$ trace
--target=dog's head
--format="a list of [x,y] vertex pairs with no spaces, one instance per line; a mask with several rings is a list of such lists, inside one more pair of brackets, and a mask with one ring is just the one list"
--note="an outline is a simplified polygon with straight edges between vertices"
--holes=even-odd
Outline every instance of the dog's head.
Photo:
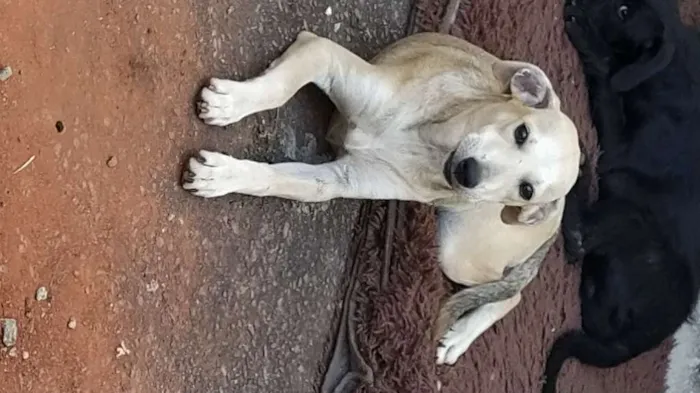
[[674,28],[681,25],[676,2],[667,0],[595,0],[586,2],[585,11],[589,19],[589,26],[599,38],[609,46],[612,54],[619,64],[613,64],[611,80],[612,87],[617,91],[627,91],[635,87],[668,66],[673,57],[676,48],[673,40]]
[[557,204],[571,189],[577,178],[580,154],[577,130],[574,124],[560,109],[560,102],[544,72],[533,64],[511,61],[498,61],[493,66],[494,75],[506,86],[507,99],[480,106],[478,110],[466,113],[460,120],[468,130],[444,164],[444,175],[452,187],[472,200],[501,203],[511,208],[503,217],[506,223],[537,224],[556,210]]

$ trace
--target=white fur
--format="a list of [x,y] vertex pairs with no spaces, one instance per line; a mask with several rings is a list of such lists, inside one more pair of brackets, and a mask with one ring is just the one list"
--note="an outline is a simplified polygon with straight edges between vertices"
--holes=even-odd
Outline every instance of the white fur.
[[209,86],[202,89],[201,94],[202,100],[199,104],[200,113],[200,117],[208,124],[220,126],[224,126],[235,123],[249,115],[259,111],[259,108],[264,107],[264,103],[259,101],[258,98],[265,87],[259,85],[256,80],[240,82],[236,81],[213,78],[209,81]]
[[[232,193],[280,197],[309,202],[341,198],[409,200],[441,206],[454,219],[442,224],[440,263],[443,270],[453,281],[475,285],[501,279],[504,268],[522,263],[557,232],[564,204],[555,202],[562,199],[576,180],[580,153],[575,125],[560,109],[560,103],[545,73],[533,64],[502,60],[458,38],[435,34],[420,34],[400,40],[369,63],[329,40],[302,31],[295,42],[262,75],[244,82],[214,79],[201,91],[200,116],[207,124],[222,126],[232,124],[251,114],[281,106],[306,84],[316,84],[333,102],[337,109],[326,138],[338,149],[337,160],[323,164],[286,163],[268,164],[201,150],[198,157],[190,159],[182,187],[201,197],[210,198]],[[448,348],[441,357],[453,363],[479,335],[517,305],[518,297],[486,305],[464,318],[444,341]],[[483,169],[480,183],[471,190],[452,182],[456,164],[467,158],[480,159]],[[506,206],[521,207],[518,224],[503,221],[501,213]],[[525,124],[532,135],[521,147],[514,142],[514,129]],[[526,201],[518,192],[522,181],[532,182],[535,197]],[[449,157],[455,157],[454,165],[448,165],[449,181],[443,172]],[[535,85],[534,91],[525,91]]]
[[440,365],[446,364],[451,365],[455,364],[459,357],[464,354],[476,339],[495,323],[502,318],[516,306],[520,301],[522,295],[518,294],[513,298],[498,302],[490,303],[479,308],[458,320],[447,333],[443,336],[437,349],[437,364]]
[[674,336],[674,346],[669,355],[668,360],[668,368],[666,378],[666,393],[700,393],[700,305],[698,305],[694,313],[692,320],[683,324]]

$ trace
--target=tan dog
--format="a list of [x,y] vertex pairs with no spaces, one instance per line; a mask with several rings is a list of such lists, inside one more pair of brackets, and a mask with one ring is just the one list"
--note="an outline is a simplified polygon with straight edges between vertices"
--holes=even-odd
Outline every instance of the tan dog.
[[200,117],[208,124],[225,126],[257,112],[282,106],[303,86],[312,82],[327,94],[339,110],[331,124],[327,139],[339,149],[336,161],[319,165],[296,163],[269,164],[234,158],[220,153],[204,151],[189,161],[182,186],[196,195],[209,198],[234,193],[262,196],[274,196],[309,202],[324,201],[335,198],[390,199],[425,202],[440,207],[440,258],[442,269],[452,281],[471,287],[453,296],[444,308],[438,326],[442,339],[437,362],[453,364],[473,341],[520,302],[520,290],[535,276],[540,263],[559,228],[565,197],[577,178],[579,158],[577,130],[571,120],[560,111],[560,102],[544,72],[530,63],[501,60],[464,41],[441,34],[418,34],[397,42],[368,63],[337,44],[308,32],[300,33],[295,43],[261,76],[243,82],[215,79],[201,92]]

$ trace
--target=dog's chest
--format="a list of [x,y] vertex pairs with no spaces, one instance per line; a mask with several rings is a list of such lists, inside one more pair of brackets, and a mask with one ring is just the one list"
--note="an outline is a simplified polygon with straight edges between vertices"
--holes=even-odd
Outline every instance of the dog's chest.
[[442,168],[445,158],[448,153],[440,151],[421,140],[417,132],[412,130],[399,130],[395,129],[377,130],[366,130],[356,126],[353,128],[349,128],[343,146],[350,154],[361,156],[366,160],[388,167],[393,171],[397,173],[415,186],[438,190],[446,188],[447,184],[442,173]]

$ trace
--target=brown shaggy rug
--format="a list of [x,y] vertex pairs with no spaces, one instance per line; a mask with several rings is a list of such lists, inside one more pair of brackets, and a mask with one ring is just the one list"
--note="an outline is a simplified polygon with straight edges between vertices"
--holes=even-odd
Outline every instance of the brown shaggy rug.
[[[548,347],[563,328],[579,325],[577,295],[579,268],[566,265],[563,260],[560,239],[552,248],[538,278],[524,292],[523,302],[512,313],[477,340],[454,367],[435,365],[436,343],[431,340],[429,332],[442,300],[452,289],[438,268],[434,244],[435,224],[434,209],[425,206],[392,202],[372,202],[365,205],[364,221],[358,225],[353,278],[346,301],[347,320],[341,321],[339,340],[324,386],[323,393],[357,392],[372,393],[472,392],[477,393],[537,393]],[[586,91],[576,54],[566,38],[561,21],[562,0],[480,0],[462,4],[451,33],[478,45],[502,58],[530,61],[540,66],[550,77],[561,98],[564,111],[570,115],[579,128],[584,149],[596,153],[596,138],[588,116]],[[668,345],[616,368],[607,370],[584,367],[574,361],[566,365],[559,382],[559,393],[657,393],[662,391]],[[436,31],[448,0],[416,0],[414,21],[418,31]],[[688,0],[683,2],[683,12],[690,23],[700,21],[700,2]],[[360,352],[352,357],[352,346]]]

